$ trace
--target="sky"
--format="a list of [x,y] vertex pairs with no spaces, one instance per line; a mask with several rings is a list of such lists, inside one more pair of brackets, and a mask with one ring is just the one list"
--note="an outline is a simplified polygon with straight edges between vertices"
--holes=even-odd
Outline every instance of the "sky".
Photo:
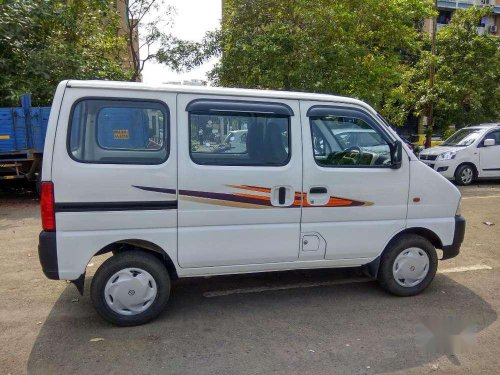
[[[203,37],[206,31],[213,30],[219,26],[221,17],[221,0],[164,0],[163,8],[170,5],[176,9],[176,13],[173,18],[174,23],[171,30],[165,30],[180,38],[195,41],[200,41]],[[181,73],[176,73],[163,65],[152,62],[146,62],[143,72],[143,81],[147,83],[164,83],[170,81],[178,81],[194,79],[200,79],[207,80],[206,73],[212,68],[217,59],[214,59],[189,72]]]

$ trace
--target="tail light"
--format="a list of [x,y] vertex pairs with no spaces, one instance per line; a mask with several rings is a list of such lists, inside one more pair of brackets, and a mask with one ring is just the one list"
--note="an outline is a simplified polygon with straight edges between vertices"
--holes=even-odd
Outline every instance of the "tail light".
[[41,212],[42,226],[44,231],[55,231],[55,221],[54,198],[54,186],[52,182],[41,182]]

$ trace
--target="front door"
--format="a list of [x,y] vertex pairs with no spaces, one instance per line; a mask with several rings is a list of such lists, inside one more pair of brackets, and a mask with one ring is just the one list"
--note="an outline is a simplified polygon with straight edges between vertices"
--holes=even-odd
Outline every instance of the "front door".
[[178,223],[178,263],[183,268],[256,264],[293,261],[298,259],[300,228],[301,200],[296,198],[296,192],[301,192],[302,176],[301,131],[298,101],[282,100],[268,100],[230,97],[198,96],[182,94],[178,96],[178,188],[179,200]]
[[483,147],[484,140],[482,142],[480,148],[479,146],[481,175],[486,176],[493,177],[500,176],[500,130],[496,130],[486,135],[484,139],[492,139],[496,141],[494,146]]
[[303,134],[304,184],[304,198],[302,218],[302,232],[310,234],[315,233],[326,242],[326,259],[333,260],[376,257],[382,251],[390,237],[405,227],[406,223],[409,177],[409,161],[407,157],[403,157],[402,167],[398,169],[391,169],[390,145],[394,141],[373,113],[356,106],[334,106],[311,102],[301,102]]

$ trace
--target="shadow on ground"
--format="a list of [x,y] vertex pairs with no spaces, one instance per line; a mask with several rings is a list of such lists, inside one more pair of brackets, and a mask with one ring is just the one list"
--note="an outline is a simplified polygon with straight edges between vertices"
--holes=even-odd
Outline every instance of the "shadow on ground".
[[[28,364],[28,374],[110,373],[153,374],[243,374],[295,373],[300,374],[378,373],[408,369],[429,363],[443,354],[430,353],[418,344],[417,333],[423,319],[441,318],[447,316],[474,321],[478,332],[483,330],[498,318],[490,305],[470,290],[440,274],[425,293],[411,298],[399,298],[388,295],[373,282],[274,291],[209,298],[203,296],[203,292],[238,288],[311,282],[353,277],[352,271],[321,270],[183,280],[176,284],[167,310],[155,321],[141,327],[121,328],[111,326],[99,318],[92,308],[88,295],[89,278],[87,278],[86,293],[78,302],[72,303],[73,299],[79,297],[73,286],[68,286],[57,301],[43,326],[31,352]],[[99,342],[89,342],[93,338],[104,338]]]

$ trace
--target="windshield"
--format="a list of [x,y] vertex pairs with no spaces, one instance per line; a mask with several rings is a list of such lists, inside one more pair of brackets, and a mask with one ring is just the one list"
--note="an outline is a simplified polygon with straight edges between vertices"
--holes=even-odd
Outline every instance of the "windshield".
[[443,146],[452,146],[463,147],[468,146],[474,142],[479,136],[482,130],[479,129],[461,129],[446,140],[443,144]]

